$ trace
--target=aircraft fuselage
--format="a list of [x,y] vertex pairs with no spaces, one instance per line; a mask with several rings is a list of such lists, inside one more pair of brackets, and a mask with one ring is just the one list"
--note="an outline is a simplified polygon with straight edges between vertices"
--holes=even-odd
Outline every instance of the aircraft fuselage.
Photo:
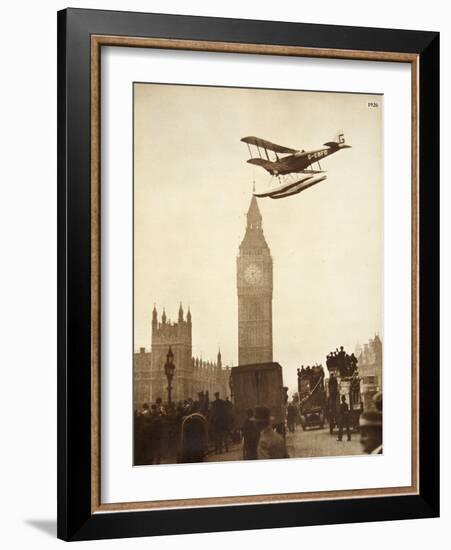
[[340,150],[340,147],[326,147],[318,149],[304,152],[297,152],[281,158],[279,160],[272,162],[272,171],[274,174],[283,175],[295,172],[301,172],[314,163],[320,161],[326,157]]

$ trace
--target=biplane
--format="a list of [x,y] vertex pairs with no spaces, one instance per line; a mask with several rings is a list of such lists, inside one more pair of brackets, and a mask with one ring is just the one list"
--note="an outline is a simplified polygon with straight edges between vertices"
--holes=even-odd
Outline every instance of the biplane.
[[[350,146],[346,144],[343,131],[339,131],[334,139],[323,144],[322,148],[307,151],[288,148],[254,136],[245,137],[240,140],[247,144],[251,158],[246,162],[263,168],[271,175],[271,179],[277,179],[277,184],[265,191],[254,192],[255,197],[269,197],[273,199],[283,198],[297,194],[325,180],[327,176],[320,166],[320,160]],[[258,157],[253,155],[251,146],[256,147]],[[314,170],[313,165],[319,167]]]

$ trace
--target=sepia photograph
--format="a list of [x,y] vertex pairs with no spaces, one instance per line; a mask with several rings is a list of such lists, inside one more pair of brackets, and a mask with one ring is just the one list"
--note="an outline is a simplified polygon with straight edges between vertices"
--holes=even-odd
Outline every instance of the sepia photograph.
[[133,466],[233,461],[376,455],[383,454],[383,243],[383,95],[340,92],[220,87],[133,82],[133,368]]
[[192,15],[70,8],[58,12],[58,282],[58,403],[57,534],[63,541],[241,531],[312,526],[312,542],[317,543],[316,527],[337,524],[369,525],[376,521],[435,518],[440,514],[439,287],[439,32],[418,30],[423,25],[403,13],[397,25],[351,21],[326,24],[321,18],[255,19],[255,14],[204,16],[201,9]]

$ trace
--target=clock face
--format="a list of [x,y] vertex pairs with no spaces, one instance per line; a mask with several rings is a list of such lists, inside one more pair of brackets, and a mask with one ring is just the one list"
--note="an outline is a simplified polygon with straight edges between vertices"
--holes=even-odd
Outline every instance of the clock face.
[[261,281],[262,277],[262,273],[261,268],[254,264],[250,264],[252,265],[247,266],[245,270],[244,275],[246,282],[250,284],[257,284]]

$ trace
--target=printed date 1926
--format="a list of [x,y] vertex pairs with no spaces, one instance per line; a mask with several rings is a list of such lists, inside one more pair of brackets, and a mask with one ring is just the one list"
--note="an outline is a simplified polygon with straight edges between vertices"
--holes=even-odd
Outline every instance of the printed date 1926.
[[368,102],[367,105],[369,108],[378,108],[379,106],[378,102],[371,101],[373,102]]

